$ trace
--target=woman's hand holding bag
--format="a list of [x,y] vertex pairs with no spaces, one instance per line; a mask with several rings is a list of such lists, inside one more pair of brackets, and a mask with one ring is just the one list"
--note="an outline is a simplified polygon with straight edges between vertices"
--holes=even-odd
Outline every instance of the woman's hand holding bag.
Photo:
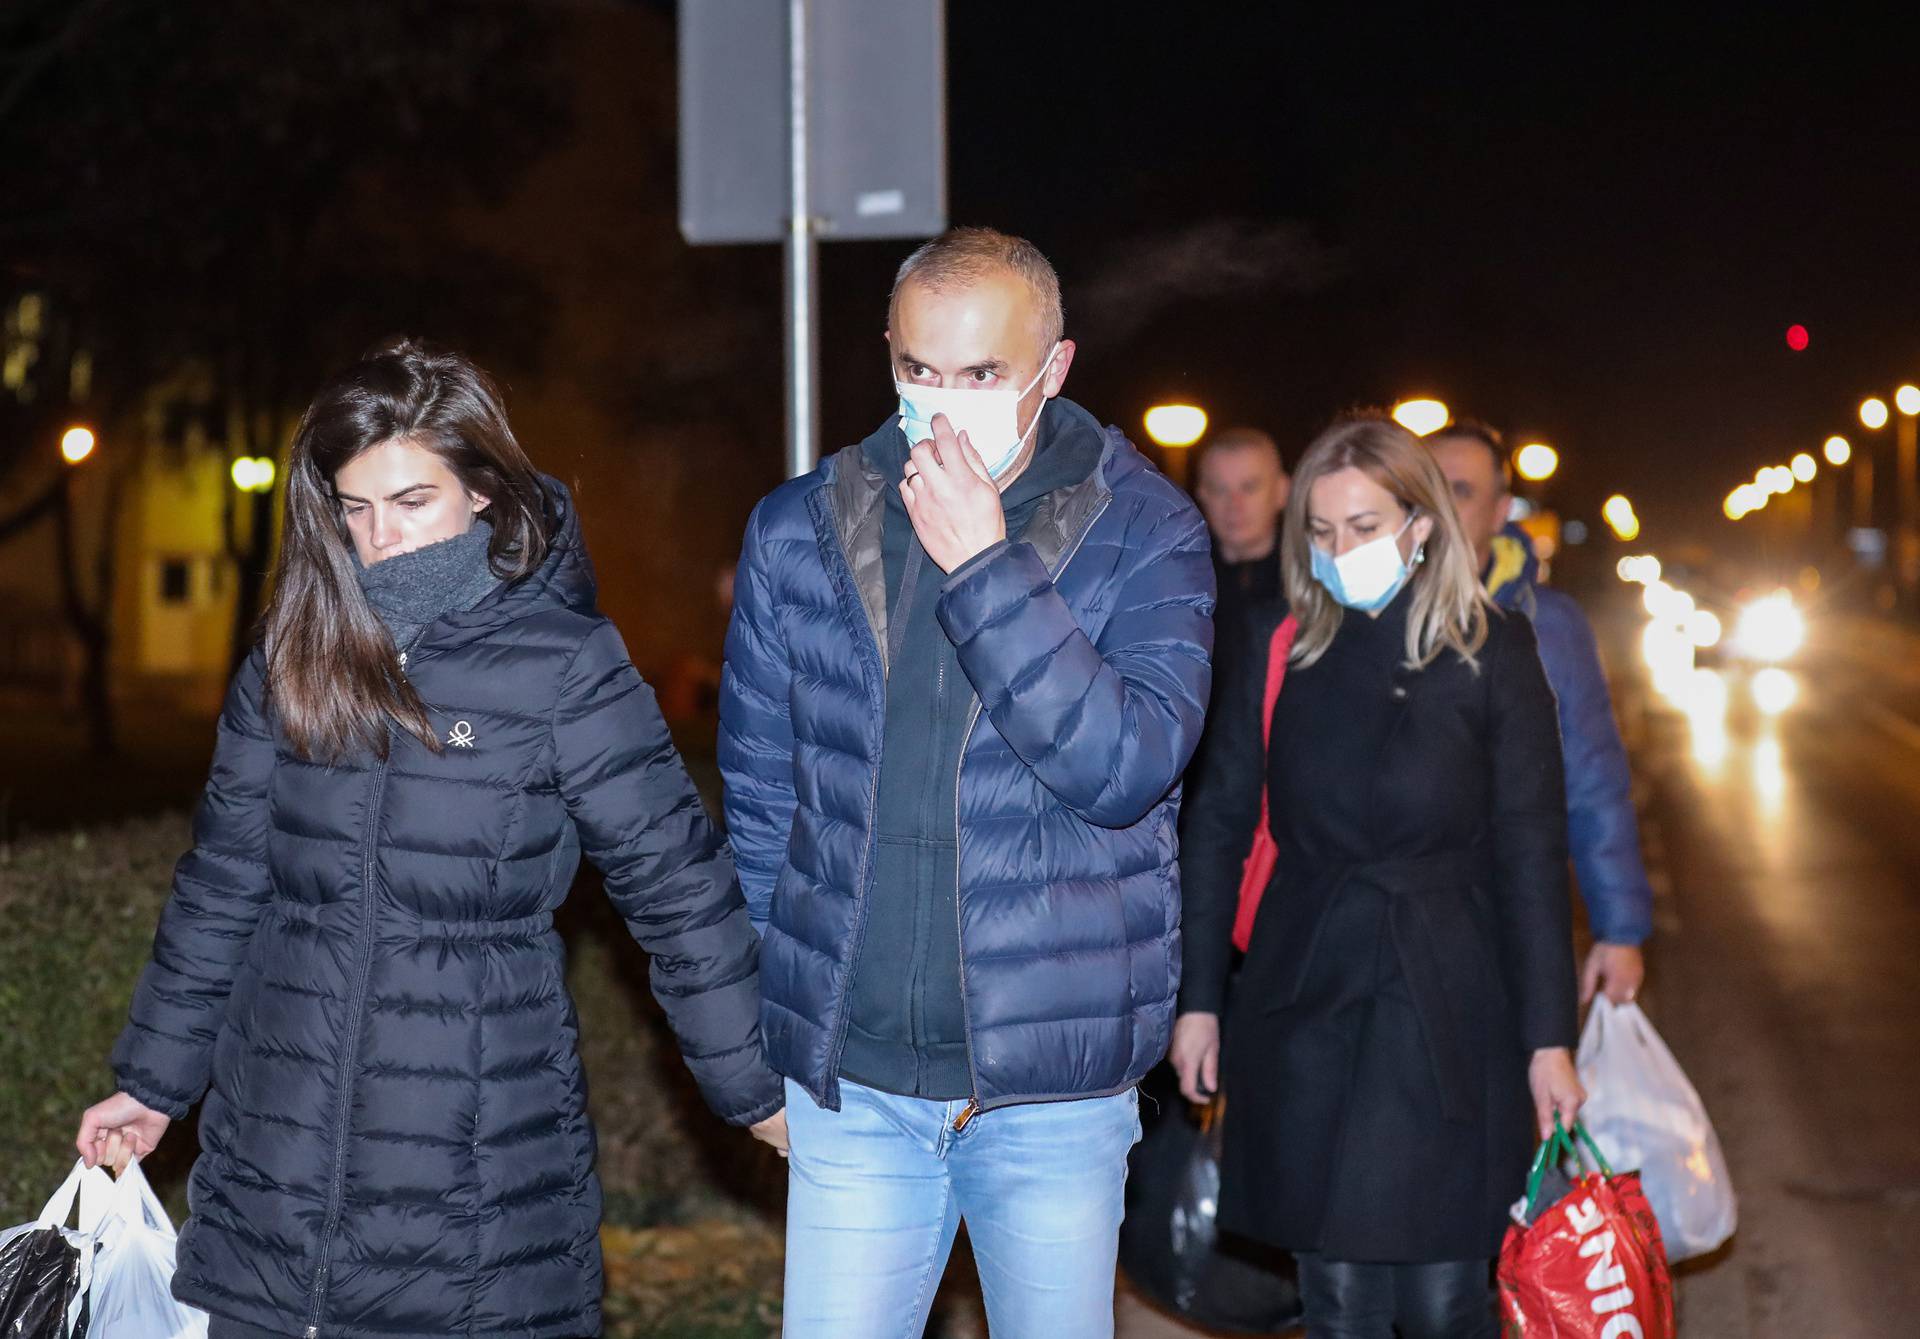
[[1538,1132],[1542,1142],[1550,1139],[1557,1124],[1570,1129],[1576,1121],[1587,1098],[1572,1056],[1565,1047],[1535,1050],[1529,1068],[1529,1084],[1535,1107]]
[[171,1123],[169,1117],[146,1106],[123,1091],[91,1107],[83,1115],[76,1141],[76,1147],[86,1167],[108,1166],[117,1174],[124,1172],[133,1159],[148,1157],[155,1149]]

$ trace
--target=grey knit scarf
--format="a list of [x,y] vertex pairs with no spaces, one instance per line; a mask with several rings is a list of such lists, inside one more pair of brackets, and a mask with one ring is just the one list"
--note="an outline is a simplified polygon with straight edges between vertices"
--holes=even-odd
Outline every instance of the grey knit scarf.
[[367,599],[389,631],[398,650],[405,654],[429,626],[446,613],[472,608],[501,583],[488,563],[488,549],[493,533],[490,523],[477,518],[471,529],[460,535],[360,568],[360,580]]

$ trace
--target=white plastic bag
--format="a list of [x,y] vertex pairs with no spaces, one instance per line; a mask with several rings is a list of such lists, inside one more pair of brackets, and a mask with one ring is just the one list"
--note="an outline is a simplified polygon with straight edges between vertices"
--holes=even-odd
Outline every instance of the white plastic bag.
[[1719,1142],[1697,1092],[1637,1004],[1614,1005],[1604,994],[1595,997],[1580,1042],[1576,1065],[1589,1097],[1580,1116],[1596,1143],[1617,1168],[1639,1170],[1646,1195],[1660,1227],[1669,1260],[1675,1262],[1714,1251],[1731,1237],[1737,1225],[1737,1204]]
[[206,1313],[177,1302],[169,1292],[175,1264],[175,1230],[135,1158],[114,1184],[82,1188],[82,1226],[97,1213],[92,1232],[98,1248],[93,1266],[87,1339],[205,1339],[209,1327]]

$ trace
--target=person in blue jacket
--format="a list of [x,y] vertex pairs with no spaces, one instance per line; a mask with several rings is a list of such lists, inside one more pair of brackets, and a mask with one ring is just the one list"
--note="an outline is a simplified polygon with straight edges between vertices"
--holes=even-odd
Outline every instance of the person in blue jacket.
[[1563,746],[1570,850],[1595,941],[1582,972],[1582,1003],[1602,989],[1617,1004],[1633,999],[1644,980],[1643,944],[1651,932],[1652,893],[1641,856],[1628,759],[1618,729],[1592,630],[1578,604],[1567,595],[1539,583],[1539,563],[1525,532],[1507,521],[1512,500],[1510,459],[1498,431],[1473,420],[1458,420],[1427,440],[1452,490],[1455,506],[1472,541],[1488,591],[1499,606],[1523,612],[1534,624],[1544,667],[1557,699]]
[[1109,1337],[1127,1154],[1139,1134],[1136,1084],[1167,1050],[1180,966],[1176,824],[1180,779],[1200,735],[1209,689],[1214,585],[1205,525],[1195,506],[1120,434],[1059,395],[1072,361],[1054,269],[1031,243],[987,229],[958,229],[923,245],[899,269],[886,337],[898,407],[871,435],[764,498],[748,521],[722,678],[720,755],[731,844],[753,922],[762,929],[762,1037],[770,1065],[785,1077],[790,1150],[784,1334],[842,1339],[920,1334],[960,1221],[967,1222],[993,1334],[1013,1339]]

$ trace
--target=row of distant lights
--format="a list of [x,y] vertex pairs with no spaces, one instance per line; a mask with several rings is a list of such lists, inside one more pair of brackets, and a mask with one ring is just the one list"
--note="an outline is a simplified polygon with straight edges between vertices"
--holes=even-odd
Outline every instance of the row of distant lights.
[[1664,580],[1662,564],[1656,555],[1643,554],[1622,557],[1616,565],[1616,571],[1622,581],[1643,586],[1643,605],[1651,618],[1679,628],[1694,647],[1704,649],[1716,646],[1723,634],[1722,622],[1712,611],[1699,608],[1694,597]]
[[[239,457],[232,462],[230,473],[234,486],[243,492],[265,493],[273,488],[277,472],[274,460],[270,457]],[[61,455],[68,464],[76,465],[91,457],[97,446],[97,436],[86,426],[72,426],[63,434],[60,445]]]
[[[1810,453],[1803,452],[1794,456],[1789,465],[1764,467],[1756,473],[1754,480],[1736,487],[1725,499],[1723,510],[1729,519],[1738,520],[1763,509],[1773,496],[1789,494],[1795,485],[1811,483],[1817,475],[1818,463]],[[1859,416],[1864,427],[1874,431],[1884,428],[1891,418],[1887,402],[1872,396],[1860,405]],[[1836,468],[1846,465],[1851,459],[1852,447],[1843,436],[1835,435],[1826,439],[1822,452],[1828,464]],[[1910,417],[1920,415],[1920,386],[1909,385],[1900,386],[1894,393],[1894,405],[1901,413]]]
[[[1730,519],[1738,520],[1765,507],[1772,496],[1788,494],[1798,484],[1812,483],[1818,472],[1818,463],[1811,454],[1803,452],[1794,456],[1788,465],[1766,467],[1757,472],[1754,480],[1733,490],[1724,501],[1724,512]],[[1851,455],[1850,445],[1841,437],[1828,438],[1824,451],[1829,463],[1837,467],[1846,464]]]

